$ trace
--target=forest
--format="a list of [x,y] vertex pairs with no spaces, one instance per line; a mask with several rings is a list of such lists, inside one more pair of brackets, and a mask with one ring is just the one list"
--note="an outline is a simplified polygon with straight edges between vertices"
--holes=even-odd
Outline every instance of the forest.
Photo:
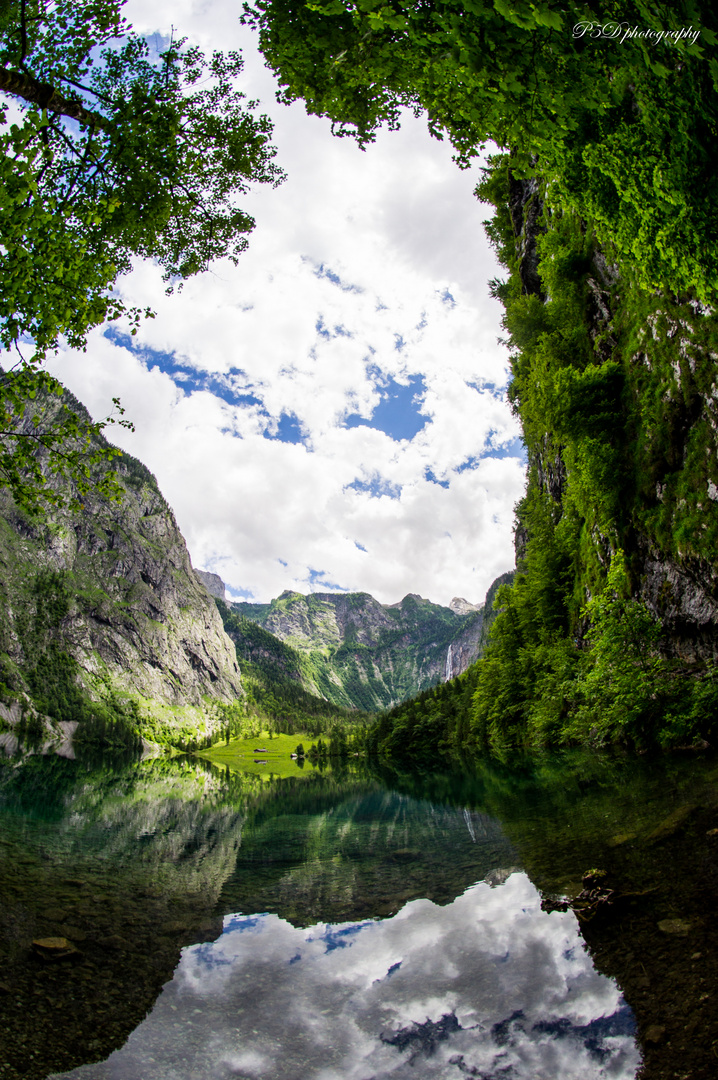
[[[511,355],[510,402],[521,423],[528,462],[527,493],[516,508],[516,577],[499,591],[485,654],[469,672],[381,715],[369,738],[375,752],[407,756],[503,746],[619,742],[636,747],[694,745],[715,735],[718,500],[716,334],[718,247],[716,9],[696,2],[569,7],[562,2],[422,0],[259,0],[242,8],[287,103],[301,99],[310,113],[331,118],[335,135],[355,139],[369,154],[378,129],[399,127],[405,109],[426,117],[432,135],[452,143],[458,168],[484,161],[476,195],[489,209],[486,230],[505,273],[490,288],[503,307],[505,340]],[[205,56],[179,38],[156,58],[124,22],[118,3],[12,0],[0,14],[0,89],[22,106],[21,121],[2,126],[0,237],[0,339],[21,358],[0,380],[0,473],[17,503],[31,513],[63,502],[59,478],[71,476],[78,506],[100,464],[106,498],[121,498],[110,467],[116,452],[97,437],[122,411],[94,424],[62,406],[39,412],[33,402],[63,393],[41,364],[61,339],[81,348],[92,326],[127,317],[135,329],[149,312],[124,309],[114,284],[137,257],[158,260],[170,291],[220,257],[238,258],[254,223],[237,203],[251,183],[280,184],[269,122],[234,86],[242,61],[236,54]],[[338,712],[304,696],[279,659],[246,657],[249,703],[284,725],[321,727]],[[59,646],[52,673],[34,672],[40,701],[43,685],[60,685],[69,710],[74,699],[72,668]]]

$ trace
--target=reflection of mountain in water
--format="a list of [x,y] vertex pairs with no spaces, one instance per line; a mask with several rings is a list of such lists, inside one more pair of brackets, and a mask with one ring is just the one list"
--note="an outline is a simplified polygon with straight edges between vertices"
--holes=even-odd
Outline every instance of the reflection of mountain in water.
[[[114,771],[86,770],[77,761],[31,758],[19,768],[6,762],[0,768],[0,979],[13,993],[0,991],[2,1062],[12,1063],[3,1076],[44,1078],[48,1071],[103,1057],[122,1042],[152,1006],[161,987],[176,966],[182,944],[215,937],[222,926],[213,913],[222,882],[232,868],[241,839],[246,798],[229,801],[221,780],[186,762],[143,762]],[[44,966],[33,953],[32,939],[60,936],[69,940],[79,951],[73,962]]]
[[470,885],[519,864],[517,854],[496,820],[483,813],[436,804],[389,791],[375,781],[343,796],[310,817],[288,804],[280,814],[255,824],[246,831],[233,874],[226,880],[219,904],[223,911],[272,911],[299,927],[325,921],[382,917],[396,913],[409,899],[426,898],[438,904],[450,903]]
[[[533,882],[549,892],[564,890],[589,866],[599,866],[627,897],[582,929],[603,972],[616,976],[646,1035],[646,1076],[656,1080],[677,1072],[712,1078],[712,1045],[718,1038],[715,897],[718,893],[718,775],[713,764],[674,757],[657,760],[565,754],[479,762],[455,774],[317,773],[270,784],[185,760],[149,762],[107,771],[53,758],[0,766],[0,1062],[11,1062],[3,1077],[45,1080],[46,1074],[107,1057],[148,1013],[186,945],[178,975],[129,1045],[144,1055],[153,1039],[162,1060],[129,1077],[183,1076],[177,1057],[196,1062],[198,1075],[259,1077],[255,1027],[286,1065],[285,1078],[306,1078],[295,1056],[307,1052],[300,1038],[328,1038],[328,1021],[335,1011],[348,1031],[355,1020],[365,1034],[373,1072],[346,1073],[347,1078],[425,1076],[423,1053],[466,1076],[522,1075],[519,1062],[534,1061],[537,1076],[572,1078],[571,1054],[581,1068],[628,1033],[613,982],[596,982],[571,913],[539,913],[537,893],[512,867],[525,865]],[[57,934],[70,938],[81,952],[75,963],[44,966],[31,952],[31,939]],[[556,1002],[506,991],[504,973],[537,969],[557,991]],[[561,994],[583,995],[579,973],[601,1004],[572,1013]],[[345,989],[362,1005],[352,1021],[334,958],[351,957]],[[573,937],[559,957],[554,929],[571,925]],[[500,950],[499,915],[510,920],[509,948]],[[227,1055],[211,1059],[220,1071],[205,1073],[206,1054],[220,1046]],[[407,947],[392,956],[387,944],[402,936]],[[327,1045],[344,1045],[341,1023]],[[481,1028],[472,1027],[468,1007],[476,1008]],[[103,1065],[81,1075],[104,1077]],[[475,990],[461,989],[464,970]],[[269,1028],[255,1022],[271,1012]]]

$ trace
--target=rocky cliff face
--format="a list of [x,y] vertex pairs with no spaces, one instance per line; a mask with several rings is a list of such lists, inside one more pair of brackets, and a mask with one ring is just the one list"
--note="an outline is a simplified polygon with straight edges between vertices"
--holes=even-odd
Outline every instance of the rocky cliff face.
[[56,510],[43,520],[31,519],[16,506],[6,491],[0,491],[0,678],[6,702],[15,697],[57,720],[72,720],[72,701],[78,692],[96,700],[115,698],[134,701],[151,728],[153,723],[196,732],[213,728],[217,702],[230,702],[242,694],[235,649],[224,631],[216,605],[192,569],[189,554],[173,515],[147,468],[125,454],[115,462],[124,497],[116,503],[90,493],[80,511]]
[[371,710],[382,709],[419,693],[422,689],[461,674],[481,652],[485,605],[474,605],[457,597],[447,609],[412,593],[395,605],[383,605],[366,593],[341,594],[317,593],[306,595],[287,591],[267,605],[235,603],[232,609],[263,628],[302,656],[302,679],[306,689],[339,705]]
[[[613,554],[622,548],[628,561],[632,591],[662,625],[661,653],[702,668],[718,659],[718,564],[715,557],[718,532],[718,321],[714,312],[689,295],[677,296],[667,290],[644,293],[629,279],[624,280],[597,245],[586,222],[580,222],[570,241],[561,232],[566,223],[544,211],[539,178],[516,179],[508,172],[507,207],[513,238],[513,251],[503,259],[512,272],[512,285],[503,287],[510,328],[523,355],[515,358],[514,398],[523,423],[529,463],[528,492],[516,524],[516,563],[524,563],[536,502],[544,496],[555,527],[570,529],[565,512],[580,521],[583,533],[574,562],[577,577],[574,593],[583,603],[600,588]],[[561,341],[575,328],[586,333],[583,345],[577,333],[569,361],[590,374],[581,387],[565,378],[568,354],[561,353]],[[561,324],[560,304],[568,304],[568,281],[583,300],[570,328]],[[527,370],[544,395],[539,407],[529,398]],[[519,312],[531,313],[532,333],[523,332]],[[532,337],[541,327],[547,363]],[[558,299],[547,286],[548,280],[563,291]]]
[[201,582],[212,596],[218,599],[226,600],[226,592],[225,585],[220,576],[214,573],[201,570],[195,568],[195,573]]

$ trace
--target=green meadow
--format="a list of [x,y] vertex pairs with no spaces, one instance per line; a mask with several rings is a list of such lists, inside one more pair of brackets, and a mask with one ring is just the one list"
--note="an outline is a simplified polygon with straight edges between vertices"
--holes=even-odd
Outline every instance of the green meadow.
[[264,776],[268,779],[272,776],[285,777],[314,771],[314,767],[305,757],[301,765],[290,756],[301,743],[307,751],[313,738],[304,734],[296,735],[276,734],[272,736],[264,731],[261,735],[250,738],[233,739],[226,743],[218,743],[200,754],[218,765],[228,766],[232,770]]

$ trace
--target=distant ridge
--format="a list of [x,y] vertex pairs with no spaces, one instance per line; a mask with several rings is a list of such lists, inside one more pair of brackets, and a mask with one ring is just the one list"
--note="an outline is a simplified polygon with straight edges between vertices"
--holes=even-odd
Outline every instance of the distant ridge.
[[224,582],[220,576],[214,573],[196,569],[195,568],[194,572],[200,581],[211,595],[217,599],[226,600],[226,587]]
[[[238,648],[248,656],[258,648],[265,663],[273,651],[275,662],[286,677],[296,679],[305,690],[338,706],[369,711],[382,710],[416,695],[426,688],[461,674],[482,652],[486,623],[492,620],[491,606],[473,604],[458,596],[447,608],[411,592],[396,604],[384,605],[367,593],[301,593],[287,589],[270,603],[226,602],[229,609],[266,632],[261,641],[247,631],[234,630]],[[492,602],[496,586],[514,575],[512,570],[491,586],[488,596]]]

